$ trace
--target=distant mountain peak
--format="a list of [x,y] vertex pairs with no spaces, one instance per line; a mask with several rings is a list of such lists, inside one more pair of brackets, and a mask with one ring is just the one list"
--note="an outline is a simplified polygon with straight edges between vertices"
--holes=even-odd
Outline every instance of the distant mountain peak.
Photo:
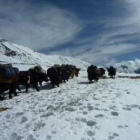
[[139,73],[140,69],[140,59],[135,59],[134,61],[130,60],[132,61],[125,61],[114,64],[114,65],[117,69],[118,72],[131,73]]
[[0,43],[4,43],[2,42],[8,41],[0,37]]

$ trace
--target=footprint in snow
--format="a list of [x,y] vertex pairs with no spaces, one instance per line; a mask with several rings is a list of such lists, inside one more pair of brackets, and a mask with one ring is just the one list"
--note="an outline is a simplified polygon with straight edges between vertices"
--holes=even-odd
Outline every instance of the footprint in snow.
[[75,118],[76,121],[80,122],[80,118]]
[[96,108],[93,109],[95,110],[100,110],[100,109],[96,107]]
[[6,114],[8,115],[4,116],[8,119],[10,119],[11,115],[10,117],[10,114]]
[[80,122],[86,123],[87,122],[86,118],[76,118],[74,119],[78,122],[82,121]]
[[129,94],[131,93],[127,91],[126,93]]
[[87,111],[83,111],[84,116],[85,115],[89,113]]
[[82,107],[80,107],[79,110],[84,110],[84,108]]
[[32,131],[35,131],[40,129],[46,125],[45,123],[39,122],[34,125],[34,130]]
[[95,133],[93,131],[89,130],[87,131],[87,135],[91,137],[95,135]]
[[97,122],[93,121],[88,121],[86,122],[87,126],[93,126],[97,124]]
[[118,137],[120,135],[116,133],[113,133],[114,138],[115,137]]
[[44,113],[39,117],[43,117],[41,118],[46,117],[53,115],[55,114],[51,111],[47,112],[49,113]]
[[37,140],[32,136],[34,135],[28,135],[27,138],[27,140]]
[[112,110],[116,110],[118,108],[115,106],[110,106],[109,108]]
[[118,128],[124,128],[124,126],[120,125],[119,124]]
[[26,122],[28,119],[24,116],[23,118],[22,116],[21,123],[22,123]]
[[118,128],[121,128],[119,129],[124,128],[130,127],[128,125],[124,125],[123,127],[123,125],[119,125]]
[[54,134],[58,133],[55,131],[50,132],[53,134]]
[[108,136],[108,140],[111,140],[115,138],[114,136]]
[[86,123],[88,121],[84,118],[81,118],[81,122]]
[[119,134],[115,133],[111,134],[113,135],[108,136],[108,140],[110,140],[114,139],[114,138],[119,136]]
[[103,114],[99,114],[94,117],[96,118],[101,118],[105,116]]
[[95,106],[100,106],[100,104],[95,104]]
[[25,127],[25,129],[28,129],[30,126],[30,124],[26,124]]
[[52,138],[51,135],[47,135],[46,138],[46,140],[50,140]]
[[107,98],[109,96],[102,96],[102,98]]
[[83,105],[83,103],[78,103],[78,107],[79,106]]
[[85,138],[81,138],[81,140],[88,140]]
[[93,97],[93,100],[99,100],[99,98]]
[[46,110],[44,109],[39,109],[38,111],[39,113],[44,112],[46,112]]
[[139,105],[135,104],[132,104],[131,107],[134,108],[139,108]]
[[128,125],[123,125],[126,127],[128,127]]
[[13,132],[10,136],[10,138],[8,139],[13,140],[22,140],[23,137],[19,136],[18,135],[17,133]]
[[75,109],[71,107],[68,107],[64,110],[68,111],[73,112],[77,109]]
[[114,116],[118,116],[120,114],[117,112],[112,112],[110,113]]
[[127,106],[125,107],[121,108],[128,111],[132,110],[131,107]]
[[87,105],[88,111],[92,111],[94,109],[93,106],[89,105],[88,107]]
[[23,112],[18,112],[17,111],[16,116],[20,116],[24,114]]

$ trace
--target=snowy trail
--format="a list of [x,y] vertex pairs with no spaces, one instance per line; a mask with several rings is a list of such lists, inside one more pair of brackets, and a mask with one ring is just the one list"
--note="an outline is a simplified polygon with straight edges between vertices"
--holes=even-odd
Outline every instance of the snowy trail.
[[7,100],[0,102],[0,106],[5,107],[12,108],[0,113],[0,133],[0,140],[64,140],[62,139],[69,140],[113,140],[111,139],[120,140],[131,139],[140,140],[140,104],[139,100],[140,98],[139,91],[140,80],[131,80],[118,78],[114,79],[101,79],[96,83],[88,84],[86,71],[81,71],[79,78],[70,79],[66,84],[61,84],[60,87],[53,89],[45,89],[45,85],[39,93],[32,89],[31,88],[29,94],[24,93],[17,97],[15,97],[11,100]]

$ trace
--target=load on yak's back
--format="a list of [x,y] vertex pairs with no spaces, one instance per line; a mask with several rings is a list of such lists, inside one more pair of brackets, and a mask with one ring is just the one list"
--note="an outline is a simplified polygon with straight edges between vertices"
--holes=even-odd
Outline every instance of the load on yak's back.
[[14,71],[11,65],[9,64],[1,64],[0,67],[0,83],[11,83],[12,82],[11,77],[15,76],[14,75]]
[[2,92],[9,90],[12,84],[16,78],[17,75],[19,75],[19,69],[14,67],[13,68],[11,64],[0,64],[0,100],[2,98],[1,95]]
[[2,84],[12,83],[12,78],[15,74],[14,69],[13,70],[12,65],[8,64],[0,64],[0,90],[2,88],[1,84],[4,83]]

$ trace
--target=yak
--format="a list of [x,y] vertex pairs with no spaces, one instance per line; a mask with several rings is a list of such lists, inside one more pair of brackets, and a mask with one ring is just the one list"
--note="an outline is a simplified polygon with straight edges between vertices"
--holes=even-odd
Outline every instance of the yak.
[[103,68],[99,68],[100,72],[100,77],[103,77],[105,75],[105,71],[107,71]]
[[112,66],[109,67],[111,68],[107,68],[108,74],[111,78],[115,78],[116,73],[116,69]]
[[94,80],[97,82],[99,79],[100,75],[100,71],[96,66],[92,65],[88,67],[87,70],[89,83],[93,82],[91,81]]
[[17,80],[19,72],[18,68],[11,67],[13,66],[10,64],[1,64],[0,67],[0,98],[1,100],[5,99],[5,98],[1,96],[1,92],[2,93],[8,90],[9,90],[9,98],[12,98],[12,92],[15,96],[17,95],[15,91],[16,89],[17,83],[16,79]]
[[28,92],[28,87],[29,89],[30,85],[34,85],[33,86],[37,91],[39,91],[38,84],[39,83],[41,87],[43,81],[46,81],[47,83],[48,79],[47,75],[46,73],[36,69],[36,66],[35,68],[31,68],[27,71],[20,71],[19,78],[19,85],[25,85],[26,89],[26,92]]
[[59,86],[59,85],[62,81],[62,75],[61,68],[59,67],[52,67],[47,70],[47,75],[50,79],[52,87],[53,89],[55,86],[56,84],[58,88]]

